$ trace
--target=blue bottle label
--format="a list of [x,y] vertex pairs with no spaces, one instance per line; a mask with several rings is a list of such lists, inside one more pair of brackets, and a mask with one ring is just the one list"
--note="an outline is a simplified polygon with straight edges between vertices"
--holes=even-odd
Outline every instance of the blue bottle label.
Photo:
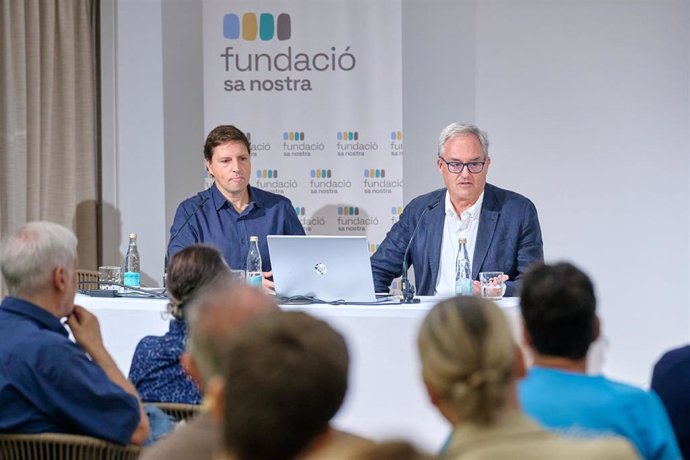
[[472,295],[472,279],[462,279],[456,281],[455,291],[456,295]]
[[124,275],[124,283],[123,283],[125,286],[138,287],[140,286],[140,273],[136,272],[125,272]]
[[247,284],[251,286],[257,287],[261,287],[262,285],[262,281],[263,277],[261,273],[256,274],[254,273],[247,273]]

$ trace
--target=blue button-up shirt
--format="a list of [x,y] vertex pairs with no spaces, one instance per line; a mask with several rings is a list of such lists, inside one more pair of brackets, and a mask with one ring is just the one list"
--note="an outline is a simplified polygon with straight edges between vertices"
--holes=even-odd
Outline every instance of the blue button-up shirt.
[[266,235],[305,235],[304,230],[292,204],[286,197],[249,186],[250,203],[240,214],[225,198],[215,185],[182,202],[178,207],[170,232],[168,255],[172,256],[184,248],[197,243],[202,243],[212,245],[221,251],[230,267],[236,269],[245,269],[250,236],[258,236],[263,271],[271,271],[271,266]]
[[169,330],[164,336],[148,336],[143,338],[136,347],[129,372],[129,378],[136,388],[142,400],[149,402],[167,402],[193,404],[201,404],[201,398],[200,391],[194,382],[190,379],[181,366],[180,358],[184,351],[187,337],[187,323],[182,320],[172,319],[169,325]]
[[80,346],[69,340],[67,331],[57,318],[47,311],[29,302],[13,297],[6,297],[0,307],[0,432],[27,433],[57,432],[87,435],[126,445],[138,424],[140,417],[137,399],[109,380],[102,368],[92,361]]

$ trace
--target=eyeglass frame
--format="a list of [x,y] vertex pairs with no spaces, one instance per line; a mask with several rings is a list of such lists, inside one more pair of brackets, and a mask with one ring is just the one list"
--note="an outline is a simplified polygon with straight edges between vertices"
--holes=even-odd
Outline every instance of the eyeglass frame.
[[[454,174],[461,174],[467,166],[468,171],[473,174],[479,174],[483,171],[486,160],[486,156],[484,161],[472,161],[467,163],[458,161],[448,161],[444,159],[441,155],[438,155],[438,158],[445,163],[448,169],[449,173]],[[473,171],[469,166],[473,164],[480,164],[481,168],[477,171]],[[451,170],[451,164],[460,165],[460,170],[456,172]]]

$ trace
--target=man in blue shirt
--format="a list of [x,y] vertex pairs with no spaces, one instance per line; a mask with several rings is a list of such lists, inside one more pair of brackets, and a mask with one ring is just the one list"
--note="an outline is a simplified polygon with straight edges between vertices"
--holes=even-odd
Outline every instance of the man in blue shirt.
[[169,258],[180,250],[195,243],[205,243],[216,247],[222,252],[229,266],[235,269],[244,269],[249,248],[249,236],[258,236],[264,274],[263,286],[270,289],[274,288],[266,235],[305,235],[304,230],[289,199],[248,185],[251,175],[250,144],[244,133],[233,125],[222,125],[213,129],[207,137],[204,147],[204,156],[207,170],[214,181],[214,185],[181,203],[178,207],[170,232],[168,251]]
[[576,436],[595,436],[618,435],[629,439],[644,459],[680,459],[681,455],[667,414],[658,396],[654,393],[610,380],[600,375],[592,376],[586,374],[586,357],[590,344],[599,337],[600,324],[595,312],[596,302],[593,285],[585,274],[571,264],[561,263],[554,265],[539,265],[530,270],[523,279],[521,298],[521,310],[524,323],[525,342],[534,351],[534,366],[519,384],[519,397],[525,412],[546,427]]
[[[10,295],[0,305],[0,432],[15,433],[57,432],[88,435],[120,444],[143,444],[149,434],[149,423],[135,389],[118,368],[103,344],[98,321],[94,315],[73,303],[77,287],[76,267],[77,257],[77,239],[71,231],[57,224],[46,222],[32,222],[21,227],[5,241],[0,251],[0,268]],[[60,319],[65,317],[76,342],[70,341],[67,332]]]

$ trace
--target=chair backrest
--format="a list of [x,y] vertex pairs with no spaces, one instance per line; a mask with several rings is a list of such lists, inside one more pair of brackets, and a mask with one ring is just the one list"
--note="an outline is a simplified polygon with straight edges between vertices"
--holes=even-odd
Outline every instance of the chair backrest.
[[147,403],[160,409],[171,417],[176,421],[188,420],[201,412],[202,405],[176,403],[160,402],[156,402],[152,403]]
[[79,289],[86,290],[95,290],[99,289],[99,283],[98,285],[99,277],[99,272],[91,270],[77,269],[77,276],[79,284]]
[[0,434],[0,459],[5,460],[134,460],[138,458],[142,448],[134,445],[119,445],[96,438],[79,435],[56,433],[28,434],[6,434]]

